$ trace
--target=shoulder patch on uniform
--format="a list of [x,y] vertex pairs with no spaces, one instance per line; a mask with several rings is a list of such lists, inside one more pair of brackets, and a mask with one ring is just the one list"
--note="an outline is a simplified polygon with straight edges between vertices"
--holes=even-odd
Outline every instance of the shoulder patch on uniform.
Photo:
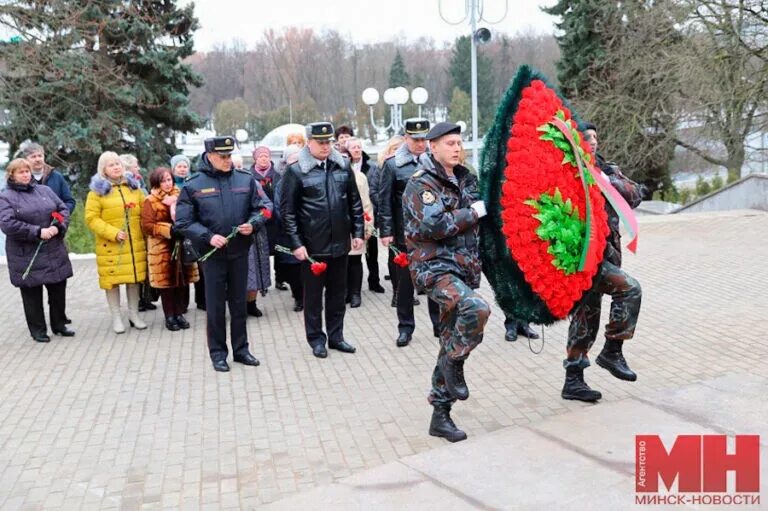
[[435,203],[436,199],[435,195],[432,192],[428,190],[423,190],[420,195],[422,202],[426,205],[430,205],[434,203]]

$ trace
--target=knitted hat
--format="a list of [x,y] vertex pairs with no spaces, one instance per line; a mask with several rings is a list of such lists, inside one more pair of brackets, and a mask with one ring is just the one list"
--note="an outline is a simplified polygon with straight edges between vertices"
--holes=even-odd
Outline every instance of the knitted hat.
[[254,148],[252,154],[253,159],[255,160],[257,159],[259,155],[264,153],[271,157],[271,150],[266,146],[261,145]]
[[181,154],[172,157],[170,161],[171,168],[172,170],[181,162],[186,162],[189,167],[190,165],[190,160],[185,155]]

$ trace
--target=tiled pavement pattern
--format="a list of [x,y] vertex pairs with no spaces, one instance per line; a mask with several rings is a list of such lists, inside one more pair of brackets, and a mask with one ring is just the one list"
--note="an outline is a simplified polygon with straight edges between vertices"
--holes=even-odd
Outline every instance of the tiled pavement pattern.
[[[362,308],[348,310],[345,337],[359,348],[354,356],[331,351],[328,360],[315,360],[304,341],[301,315],[291,311],[289,293],[273,290],[259,302],[266,316],[248,320],[252,351],[263,363],[257,369],[235,364],[229,374],[214,373],[207,358],[203,313],[189,312],[192,329],[182,333],[164,330],[161,311],[143,314],[151,328],[118,336],[111,332],[103,293],[98,289],[94,261],[78,261],[68,289],[69,311],[77,336],[71,340],[55,337],[49,345],[34,344],[27,333],[18,291],[1,277],[0,325],[0,509],[248,509],[445,443],[426,434],[430,411],[425,399],[437,350],[422,300],[414,343],[403,350],[394,346],[396,318],[388,295],[364,294]],[[629,362],[641,377],[635,384],[620,382],[595,365],[587,371],[588,380],[610,403],[734,372],[765,374],[768,271],[768,215],[758,212],[642,217],[639,256],[625,255],[625,266],[644,286],[643,306],[636,338],[627,348]],[[455,406],[455,420],[474,438],[510,425],[523,425],[586,406],[559,398],[566,322],[547,329],[544,352],[534,356],[526,342],[505,343],[502,313],[495,306],[483,342],[465,365],[472,398]],[[490,298],[487,283],[481,291]]]

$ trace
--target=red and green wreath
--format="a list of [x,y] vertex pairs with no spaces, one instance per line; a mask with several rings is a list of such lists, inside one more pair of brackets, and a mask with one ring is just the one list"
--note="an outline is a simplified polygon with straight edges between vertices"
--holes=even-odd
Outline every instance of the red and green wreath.
[[485,273],[494,290],[498,302],[507,314],[525,321],[546,324],[565,318],[590,287],[601,263],[609,231],[604,197],[590,168],[592,158],[569,107],[538,73],[525,66],[520,70],[501,103],[494,124],[487,137],[482,157],[480,176],[482,193],[489,210],[489,219],[482,224],[481,254]]

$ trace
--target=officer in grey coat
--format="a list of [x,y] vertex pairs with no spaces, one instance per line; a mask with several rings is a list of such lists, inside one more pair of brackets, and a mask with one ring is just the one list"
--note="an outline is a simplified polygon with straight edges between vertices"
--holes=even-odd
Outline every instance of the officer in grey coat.
[[[379,200],[377,218],[382,244],[387,248],[391,242],[401,252],[406,251],[403,212],[403,194],[408,183],[417,168],[419,157],[426,152],[427,144],[425,138],[430,128],[429,120],[422,118],[411,118],[404,121],[405,141],[397,150],[393,156],[386,160],[380,172],[379,181]],[[397,280],[397,286],[393,281],[393,286],[396,290],[398,325],[398,336],[395,343],[399,347],[404,347],[410,342],[415,329],[414,308],[414,288],[409,270],[395,265],[396,273],[392,278]],[[439,309],[436,303],[430,299],[428,305],[434,333],[439,334],[437,329]]]

